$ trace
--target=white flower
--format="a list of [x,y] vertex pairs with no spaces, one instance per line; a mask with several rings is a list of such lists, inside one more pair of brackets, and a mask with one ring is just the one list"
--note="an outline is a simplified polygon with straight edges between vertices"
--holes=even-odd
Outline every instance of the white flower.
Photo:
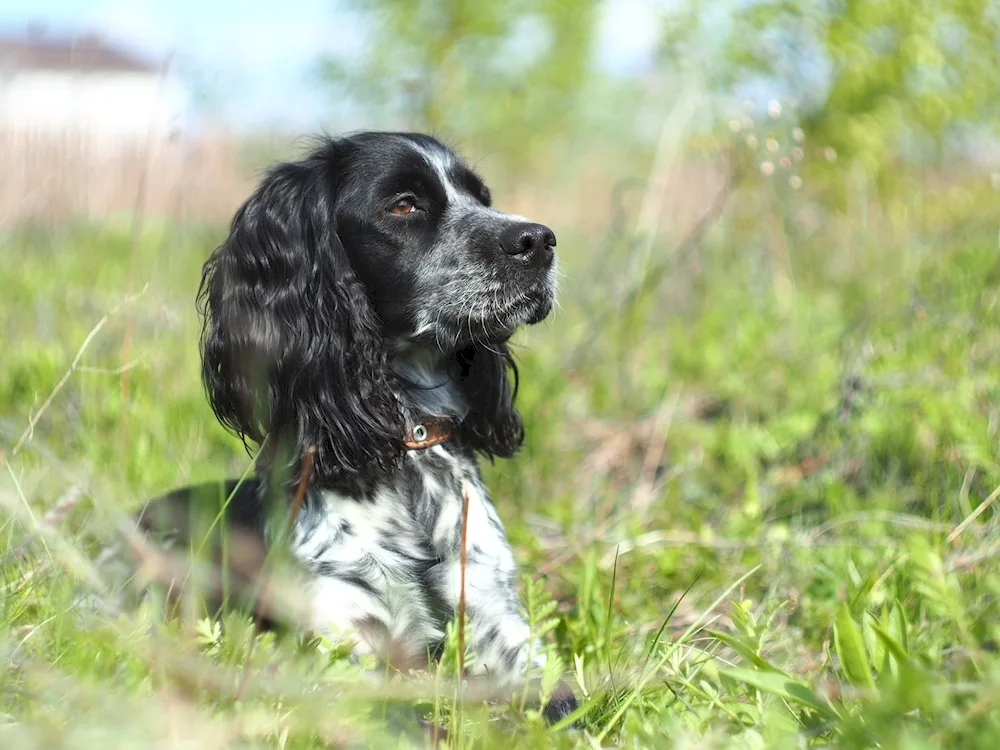
[[790,169],[792,165],[792,160],[788,157],[782,157],[779,161],[780,166],[785,169]]
[[782,109],[779,101],[775,99],[771,99],[768,104],[768,112],[769,116],[773,119],[777,119],[780,117]]
[[768,176],[772,175],[774,171],[774,164],[770,161],[765,161],[760,164],[760,171],[763,175]]
[[804,150],[800,147],[796,146],[791,149],[791,153],[792,157],[795,161],[800,161],[804,156]]
[[737,133],[741,130],[741,125],[739,121],[734,119],[729,122],[729,128],[732,132]]
[[793,140],[799,143],[803,142],[805,138],[805,132],[800,128],[795,128],[792,133]]
[[835,162],[837,159],[837,154],[834,148],[830,147],[826,147],[824,150],[824,156],[828,162]]
[[766,146],[769,151],[774,152],[778,150],[779,146],[778,141],[773,138],[768,138],[766,142]]
[[789,178],[789,184],[792,189],[797,190],[801,188],[803,183],[802,179],[798,175],[794,175]]
[[746,141],[747,146],[752,150],[756,150],[758,143],[757,137],[751,134],[747,136]]

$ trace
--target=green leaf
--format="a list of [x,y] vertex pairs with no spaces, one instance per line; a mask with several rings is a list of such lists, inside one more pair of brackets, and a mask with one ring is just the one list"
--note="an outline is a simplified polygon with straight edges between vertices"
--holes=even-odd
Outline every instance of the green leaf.
[[563,661],[555,651],[550,651],[547,655],[547,661],[540,682],[540,698],[542,705],[547,704],[554,691],[562,677],[565,667]]
[[834,625],[834,636],[835,648],[843,671],[849,681],[855,686],[871,689],[875,687],[867,657],[861,632],[851,616],[849,607],[846,603],[842,603],[839,608]]
[[909,655],[909,649],[907,636],[908,626],[906,619],[904,608],[900,602],[896,600],[889,616],[889,622],[888,631],[899,644],[905,654]]
[[710,629],[706,629],[706,633],[729,647],[760,670],[780,672],[779,670],[768,662],[747,644],[735,637],[723,632]]
[[881,641],[885,644],[886,648],[889,653],[890,663],[890,668],[894,675],[898,676],[901,671],[907,668],[914,668],[915,666],[910,656],[905,649],[894,636],[879,626],[873,624],[872,628]]
[[887,621],[888,615],[885,605],[883,605],[881,620],[876,619],[872,613],[866,611],[862,620],[862,630],[867,651],[871,659],[874,670],[877,675],[881,675],[885,668],[886,664],[887,652],[885,646],[877,636],[872,625]]
[[[909,662],[909,651],[907,635],[908,629],[904,610],[902,604],[896,599],[889,614],[887,623],[885,627],[885,635],[890,638],[896,647],[895,651],[886,644],[889,651],[889,665],[891,673],[895,676],[899,677],[900,657],[905,662]],[[897,657],[896,653],[902,655]]]
[[722,674],[739,682],[744,683],[789,702],[805,706],[820,713],[829,718],[837,717],[837,711],[826,701],[817,696],[809,687],[780,672],[762,671],[731,667],[718,670]]

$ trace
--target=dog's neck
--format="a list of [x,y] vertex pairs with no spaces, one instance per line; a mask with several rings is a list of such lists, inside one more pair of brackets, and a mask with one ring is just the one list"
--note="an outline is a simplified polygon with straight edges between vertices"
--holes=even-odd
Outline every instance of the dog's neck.
[[401,382],[401,391],[399,395],[409,420],[418,420],[424,417],[449,417],[462,422],[469,410],[469,406],[455,379],[454,360],[435,348],[423,346],[408,346],[397,351],[391,359],[391,366]]

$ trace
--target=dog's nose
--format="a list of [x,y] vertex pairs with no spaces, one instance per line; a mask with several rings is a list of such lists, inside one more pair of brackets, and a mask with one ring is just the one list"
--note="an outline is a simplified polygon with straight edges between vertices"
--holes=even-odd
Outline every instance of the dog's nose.
[[503,231],[500,238],[500,244],[505,253],[512,256],[521,257],[530,262],[549,264],[554,256],[553,248],[556,244],[556,238],[552,230],[546,226],[535,223],[518,223],[512,225]]

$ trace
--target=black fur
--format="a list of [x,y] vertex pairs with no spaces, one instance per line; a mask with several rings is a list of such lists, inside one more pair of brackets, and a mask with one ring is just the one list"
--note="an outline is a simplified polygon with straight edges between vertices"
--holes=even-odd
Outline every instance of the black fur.
[[[273,443],[264,460],[274,462],[282,444],[291,447],[287,473],[294,480],[306,445],[317,449],[312,483],[321,487],[345,487],[392,470],[401,458],[404,419],[397,394],[403,386],[388,365],[390,339],[415,342],[414,325],[436,301],[413,299],[420,288],[421,264],[440,264],[444,259],[427,258],[427,248],[443,238],[442,215],[450,199],[413,145],[431,153],[444,153],[442,145],[430,137],[411,134],[364,133],[336,140],[323,140],[304,160],[274,167],[232,220],[229,235],[204,265],[198,301],[205,320],[202,337],[203,379],[212,407],[220,421],[243,439],[260,444],[267,435]],[[514,363],[505,340],[512,327],[497,338],[487,319],[468,325],[470,338],[455,354],[461,387],[473,408],[463,428],[469,444],[486,456],[512,457],[524,438],[507,375]],[[513,257],[499,250],[495,235],[518,222],[478,219],[479,238],[462,272],[485,273]],[[455,157],[448,166],[468,198],[486,207],[491,197],[480,178]],[[420,222],[386,216],[386,202],[401,193],[413,193],[424,214]],[[464,329],[466,320],[441,320],[441,329]],[[424,338],[456,334],[449,330],[423,332]],[[550,298],[539,303],[547,313]]]

